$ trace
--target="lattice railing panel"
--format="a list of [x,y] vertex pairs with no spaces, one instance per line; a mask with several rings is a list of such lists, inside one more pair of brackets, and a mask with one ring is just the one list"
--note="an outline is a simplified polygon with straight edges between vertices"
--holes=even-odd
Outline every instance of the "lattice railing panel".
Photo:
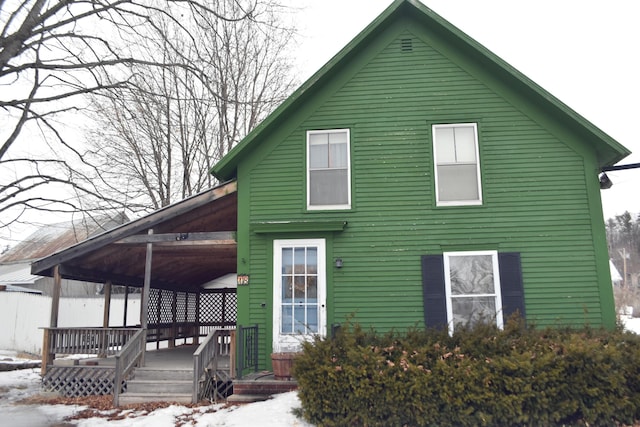
[[176,292],[176,322],[187,322],[187,294],[183,292]]
[[202,294],[200,298],[200,323],[206,323],[215,321],[216,317],[216,313],[220,311],[222,300],[222,294]]
[[237,300],[235,291],[223,290],[205,291],[200,294],[199,313],[198,312],[198,294],[192,293],[162,290],[150,288],[148,321],[148,325],[169,325],[175,323],[199,323],[204,326],[235,326],[237,315]]
[[187,314],[186,321],[189,322],[196,322],[197,318],[198,318],[197,313],[197,294],[193,293],[189,293],[188,295],[187,308]]
[[237,302],[235,293],[223,292],[217,292],[213,293],[202,293],[200,299],[200,324],[214,324],[218,325],[235,324],[236,320]]
[[160,290],[158,289],[151,288],[149,293],[148,314],[148,324],[156,324],[160,323],[159,320],[159,316],[157,308],[159,304],[161,295]]
[[226,309],[227,321],[232,322],[230,323],[236,324],[237,320],[237,295],[234,293],[230,293],[226,295]]
[[58,393],[65,397],[81,397],[93,395],[104,395],[113,394],[113,387],[115,375],[115,368],[111,367],[83,366],[66,367],[52,366],[48,368],[42,381],[44,390]]
[[173,323],[173,302],[174,292],[166,290],[161,290],[161,293],[159,309],[159,323]]

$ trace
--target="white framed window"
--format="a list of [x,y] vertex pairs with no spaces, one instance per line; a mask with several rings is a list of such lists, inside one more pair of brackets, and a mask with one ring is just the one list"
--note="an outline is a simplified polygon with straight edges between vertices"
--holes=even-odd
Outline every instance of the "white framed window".
[[495,321],[499,328],[503,328],[503,320],[501,290],[498,255],[497,251],[470,251],[468,252],[447,252],[443,253],[447,317],[450,334],[459,325],[467,325],[471,326],[479,322],[490,322]]
[[326,308],[325,304],[326,296],[326,245],[324,239],[293,239],[291,240],[274,240],[273,318],[273,352],[280,352],[299,351],[302,341],[309,339],[316,335],[326,336]]
[[311,210],[350,209],[351,205],[350,136],[350,129],[336,129],[334,130],[317,130],[307,131],[307,208]]
[[437,124],[432,126],[433,150],[434,155],[436,200],[437,206],[476,205],[482,204],[482,196],[477,127],[477,123],[466,123],[462,124]]

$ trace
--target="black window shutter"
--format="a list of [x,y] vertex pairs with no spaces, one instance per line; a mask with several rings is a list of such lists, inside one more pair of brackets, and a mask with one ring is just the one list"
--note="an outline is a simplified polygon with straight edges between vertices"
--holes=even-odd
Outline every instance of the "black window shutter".
[[518,311],[521,317],[525,319],[525,310],[523,281],[522,277],[520,253],[498,253],[499,263],[499,268],[501,287],[503,317],[505,321],[515,312]]
[[429,328],[443,328],[447,326],[446,296],[445,287],[443,255],[422,255],[422,262],[423,299],[425,327]]

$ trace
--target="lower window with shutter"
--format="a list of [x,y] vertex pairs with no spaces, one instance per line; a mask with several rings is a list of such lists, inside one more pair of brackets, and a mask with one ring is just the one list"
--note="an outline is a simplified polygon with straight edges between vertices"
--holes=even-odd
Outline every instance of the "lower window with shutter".
[[425,321],[426,327],[448,327],[450,334],[459,326],[472,326],[480,322],[495,322],[498,327],[502,327],[504,320],[517,310],[523,317],[525,314],[523,285],[519,253],[500,253],[496,251],[465,251],[461,252],[446,252],[441,255],[426,255],[422,257],[423,286]]

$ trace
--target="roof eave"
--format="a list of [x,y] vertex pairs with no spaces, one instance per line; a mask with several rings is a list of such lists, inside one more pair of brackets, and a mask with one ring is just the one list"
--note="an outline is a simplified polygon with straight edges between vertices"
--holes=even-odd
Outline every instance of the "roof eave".
[[165,220],[170,211],[175,216],[189,211],[203,204],[223,197],[237,191],[237,184],[234,180],[222,184],[162,208],[150,214],[89,238],[72,246],[35,261],[31,265],[31,274],[48,276],[52,274],[53,267],[63,263],[87,251],[96,250],[125,237],[133,235],[148,229]]

